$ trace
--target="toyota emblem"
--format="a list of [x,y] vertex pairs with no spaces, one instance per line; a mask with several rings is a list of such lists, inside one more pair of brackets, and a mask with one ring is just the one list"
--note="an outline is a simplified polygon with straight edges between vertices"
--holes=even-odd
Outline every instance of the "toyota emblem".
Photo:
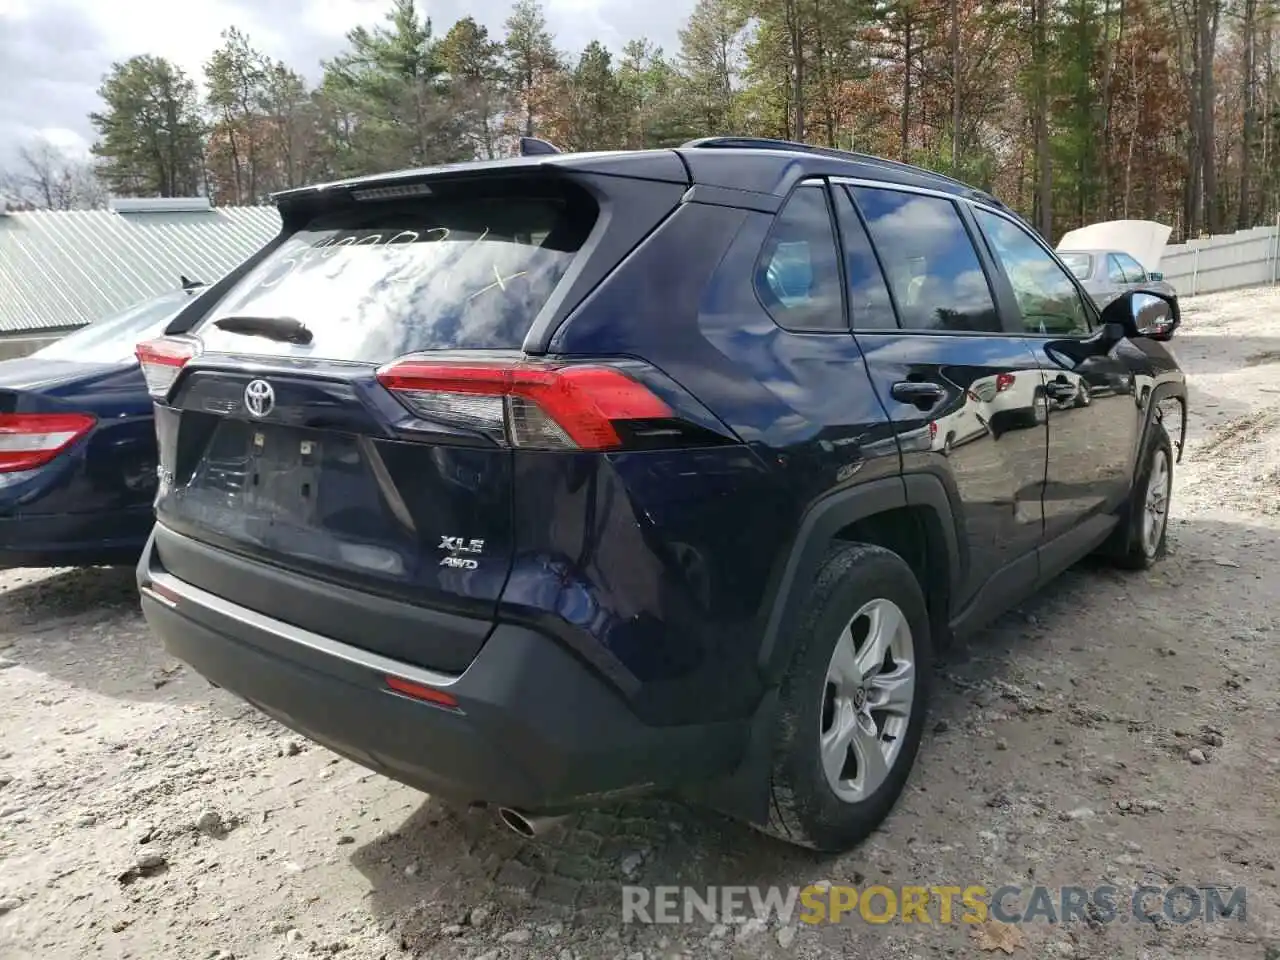
[[244,402],[249,414],[260,419],[270,413],[275,403],[275,396],[273,387],[265,380],[258,379],[250,382],[246,387],[244,393]]

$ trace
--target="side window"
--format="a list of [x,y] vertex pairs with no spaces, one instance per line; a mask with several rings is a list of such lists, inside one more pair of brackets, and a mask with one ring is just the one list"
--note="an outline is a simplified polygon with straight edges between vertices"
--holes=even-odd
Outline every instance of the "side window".
[[759,295],[777,324],[786,330],[805,332],[847,332],[840,286],[839,256],[826,191],[822,185],[805,185],[797,189],[777,217],[766,240],[758,265],[755,284]]
[[897,329],[898,325],[892,302],[884,276],[862,221],[846,192],[841,188],[835,192],[835,206],[843,247],[850,318],[852,329],[859,330]]
[[1126,254],[1118,254],[1117,257],[1120,261],[1124,273],[1128,282],[1133,283],[1141,283],[1146,282],[1147,278],[1145,269],[1134,259]]
[[1107,259],[1109,281],[1114,284],[1123,284],[1130,282],[1126,276],[1122,265],[1119,259],[1116,255],[1110,254]]
[[871,240],[879,253],[904,329],[962,332],[1001,332],[1001,325],[988,282],[970,237],[953,203],[943,198],[924,196],[890,189],[854,187],[849,191],[863,214]]
[[1088,311],[1079,292],[1067,273],[1048,252],[1023,229],[1011,221],[983,210],[976,210],[976,216],[1008,278],[1021,311],[1025,328],[1029,333],[1065,336],[1081,335],[1089,332]]

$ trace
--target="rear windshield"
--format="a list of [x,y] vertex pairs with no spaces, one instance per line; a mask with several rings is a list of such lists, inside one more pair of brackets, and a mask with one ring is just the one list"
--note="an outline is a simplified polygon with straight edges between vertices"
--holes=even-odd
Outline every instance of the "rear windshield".
[[[207,350],[381,363],[410,352],[451,349],[519,349],[535,318],[564,275],[594,224],[595,208],[584,196],[542,195],[488,195],[373,202],[316,217],[292,235],[227,294],[196,328]],[[302,322],[313,334],[311,342],[301,346],[217,328],[217,320],[230,317],[285,317]]]
[[133,358],[136,343],[162,334],[169,322],[191,298],[187,293],[178,291],[145,301],[119,313],[96,321],[65,336],[31,355],[43,359],[73,361],[89,363],[114,363]]
[[1089,254],[1081,253],[1059,253],[1060,258],[1077,279],[1084,280],[1090,276],[1091,268],[1091,258]]

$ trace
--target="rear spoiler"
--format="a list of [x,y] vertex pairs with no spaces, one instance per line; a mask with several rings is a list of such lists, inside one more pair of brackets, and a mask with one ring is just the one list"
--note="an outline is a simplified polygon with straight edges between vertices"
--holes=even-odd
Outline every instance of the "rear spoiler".
[[288,189],[272,194],[271,198],[287,224],[297,215],[307,211],[375,200],[394,200],[430,195],[439,190],[477,179],[559,175],[612,176],[678,184],[687,188],[690,184],[688,169],[674,150],[612,151],[580,153],[562,150],[553,143],[533,137],[520,137],[518,147],[519,155],[503,159],[472,161],[423,168],[392,171],[316,185]]

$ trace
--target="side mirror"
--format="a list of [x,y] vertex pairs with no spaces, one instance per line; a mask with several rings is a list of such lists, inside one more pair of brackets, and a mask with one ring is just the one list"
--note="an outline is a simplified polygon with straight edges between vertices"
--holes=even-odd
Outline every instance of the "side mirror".
[[1164,280],[1164,274],[1161,272],[1148,272],[1148,280],[1155,282],[1159,282]]
[[1104,325],[1116,324],[1124,328],[1124,336],[1135,337],[1141,336],[1159,340],[1167,340],[1173,335],[1173,311],[1171,303],[1161,296],[1147,292],[1131,292],[1122,295],[1109,302],[1100,314]]
[[1139,335],[1166,342],[1171,338],[1174,328],[1174,318],[1172,304],[1163,297],[1149,293],[1134,293],[1132,299],[1132,310]]

